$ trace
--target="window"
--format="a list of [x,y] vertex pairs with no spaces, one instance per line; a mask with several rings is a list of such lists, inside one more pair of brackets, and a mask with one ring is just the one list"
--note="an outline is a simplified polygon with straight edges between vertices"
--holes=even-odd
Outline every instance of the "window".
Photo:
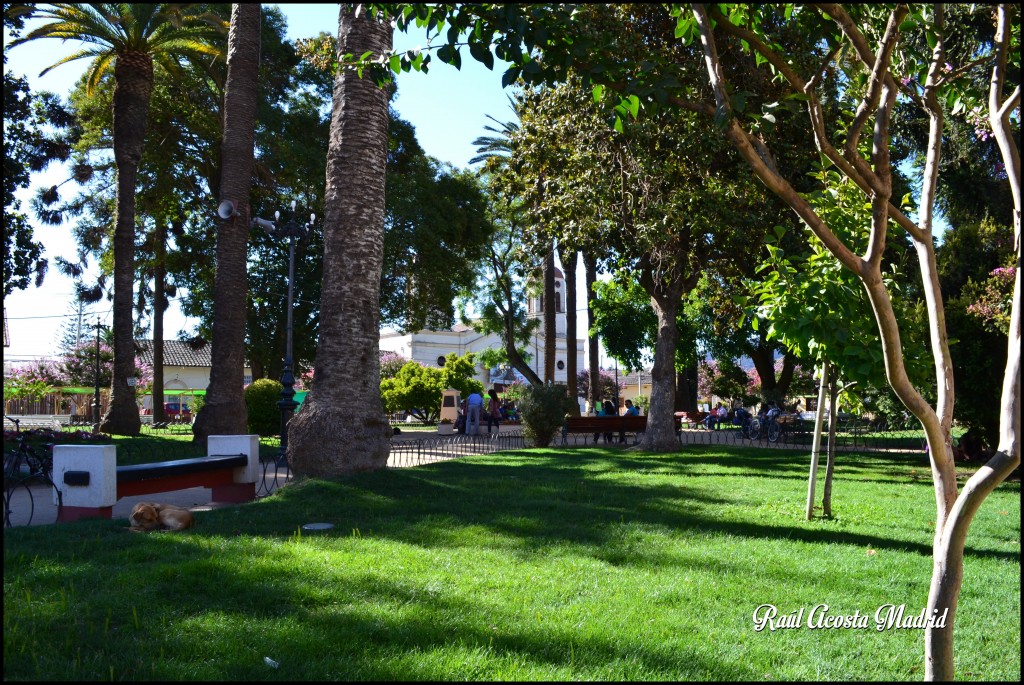
[[561,360],[559,360],[556,365],[557,369],[561,371],[565,369],[565,362]]
[[445,364],[446,360],[445,356],[439,356],[437,359],[437,363],[439,367],[443,367]]

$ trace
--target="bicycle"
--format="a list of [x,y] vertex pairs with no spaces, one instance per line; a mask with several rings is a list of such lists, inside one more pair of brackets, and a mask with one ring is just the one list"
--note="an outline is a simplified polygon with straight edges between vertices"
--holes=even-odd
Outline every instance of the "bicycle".
[[4,453],[4,528],[12,527],[11,515],[15,505],[29,513],[24,525],[30,525],[34,517],[34,497],[30,485],[41,482],[53,488],[56,493],[58,518],[62,507],[62,494],[52,481],[52,445],[48,447],[48,454],[40,454],[28,441],[30,435],[20,431],[20,422],[16,419],[8,419],[13,422],[18,436],[16,448]]
[[753,416],[748,412],[738,408],[734,414],[732,424],[740,426],[740,433],[743,438],[751,440],[759,440],[761,432],[761,422],[758,417]]

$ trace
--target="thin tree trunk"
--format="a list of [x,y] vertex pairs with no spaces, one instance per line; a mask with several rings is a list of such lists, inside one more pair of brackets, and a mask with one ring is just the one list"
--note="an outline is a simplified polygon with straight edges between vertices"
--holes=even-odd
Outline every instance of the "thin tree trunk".
[[[389,454],[391,429],[384,415],[380,392],[379,341],[379,285],[382,267],[385,208],[385,176],[388,130],[388,93],[351,69],[340,70],[335,77],[327,168],[320,334],[315,362],[313,386],[299,413],[292,420],[287,457],[298,475],[326,477],[385,468]],[[341,4],[337,45],[339,63],[347,53],[380,55],[392,49],[391,25],[368,18],[362,5],[357,16],[350,5]]]
[[593,257],[584,253],[585,276],[588,318],[588,350],[590,385],[590,408],[593,413],[600,401],[600,377],[599,342],[597,336],[591,333],[594,328],[596,318],[593,306],[596,296],[594,287],[597,279],[596,268],[596,262]]
[[837,422],[838,370],[833,367],[829,369],[828,379],[829,407],[829,419],[826,472],[823,487],[823,498],[822,507],[823,517],[832,518],[831,499],[833,477],[835,466]]
[[576,283],[578,252],[574,251],[567,252],[563,251],[560,255],[565,277],[566,299],[566,346],[567,352],[566,367],[568,395],[574,400],[570,412],[575,416],[579,416],[579,407],[577,381],[578,371],[578,361],[576,352],[577,344],[577,333],[576,304],[577,296]]
[[224,123],[221,162],[220,199],[234,202],[237,215],[225,220],[218,233],[211,348],[212,368],[205,402],[193,425],[194,440],[205,444],[209,435],[245,434],[247,430],[247,410],[244,399],[245,331],[247,294],[246,261],[249,220],[249,198],[254,160],[254,138],[258,92],[258,74],[260,47],[261,4],[233,4],[228,47],[228,72],[225,90]]

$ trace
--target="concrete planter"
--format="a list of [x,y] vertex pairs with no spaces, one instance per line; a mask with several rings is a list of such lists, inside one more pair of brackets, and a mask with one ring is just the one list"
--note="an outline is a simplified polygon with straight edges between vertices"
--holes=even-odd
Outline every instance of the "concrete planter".
[[438,435],[449,435],[453,434],[454,425],[449,423],[447,424],[438,424]]

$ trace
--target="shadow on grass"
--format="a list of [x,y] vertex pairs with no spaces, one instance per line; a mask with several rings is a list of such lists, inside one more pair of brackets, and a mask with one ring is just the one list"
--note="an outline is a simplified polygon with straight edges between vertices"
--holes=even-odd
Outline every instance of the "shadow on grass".
[[[443,521],[459,526],[479,526],[497,535],[496,545],[529,554],[563,543],[586,545],[601,551],[614,541],[621,523],[640,523],[679,533],[708,533],[766,539],[782,538],[823,545],[840,544],[911,552],[929,558],[932,554],[931,543],[814,527],[813,523],[791,525],[719,520],[712,515],[715,505],[747,505],[739,495],[709,494],[708,489],[680,484],[679,475],[695,478],[708,477],[695,471],[698,465],[736,465],[737,460],[728,457],[660,456],[596,450],[587,453],[557,454],[508,453],[497,462],[489,457],[461,459],[419,468],[391,470],[338,481],[311,480],[284,488],[279,494],[245,510],[240,530],[270,536],[292,535],[303,523],[318,521],[337,522],[340,535],[358,531],[422,546],[450,547],[460,545]],[[797,468],[796,461],[806,455],[740,456],[741,467],[760,477],[780,478],[779,472]],[[1016,561],[1018,554],[968,547],[967,554]],[[637,550],[633,563],[651,563]],[[612,473],[636,476],[630,479],[603,477]]]
[[[4,564],[29,588],[38,583],[70,588],[68,601],[79,610],[71,620],[59,613],[35,626],[36,634],[78,632],[76,647],[114,658],[98,627],[111,622],[108,603],[77,601],[73,594],[88,595],[98,573],[117,591],[113,630],[129,632],[136,605],[158,619],[156,627],[143,622],[139,644],[171,645],[179,660],[117,655],[120,677],[179,679],[267,679],[261,656],[279,653],[312,657],[311,663],[282,664],[281,678],[316,679],[334,673],[349,679],[470,679],[508,675],[501,664],[561,668],[561,675],[586,678],[749,680],[758,676],[689,640],[682,643],[624,639],[559,623],[525,622],[516,605],[475,598],[470,584],[454,592],[433,583],[431,572],[389,576],[368,562],[375,552],[362,552],[345,564],[345,538],[385,539],[440,552],[439,558],[457,558],[463,549],[498,550],[522,559],[566,549],[614,565],[687,570],[687,565],[721,575],[737,572],[726,560],[690,559],[622,541],[624,526],[658,530],[682,537],[714,535],[899,550],[930,558],[930,544],[805,525],[719,520],[716,509],[750,506],[749,492],[720,492],[700,479],[734,476],[737,467],[752,478],[780,478],[804,467],[804,453],[654,455],[598,449],[572,453],[536,451],[468,458],[417,468],[391,470],[332,481],[312,480],[292,485],[257,503],[199,514],[199,527],[185,534],[136,535],[126,532],[124,520],[7,531]],[[182,636],[227,652],[222,659],[207,659],[199,668],[181,655],[192,653],[168,642]],[[303,523],[332,522],[336,528],[300,548],[288,544]],[[338,548],[334,563],[317,567],[310,550],[322,541]],[[872,456],[852,467],[877,474],[877,465],[906,468],[903,461]],[[968,548],[971,555],[1017,562],[1020,554]],[[50,530],[46,544],[18,545]],[[445,653],[440,659],[415,658],[425,653]],[[33,674],[6,671],[4,677],[23,678]],[[488,663],[486,672],[473,671],[475,661]],[[159,632],[171,622],[177,638]]]

